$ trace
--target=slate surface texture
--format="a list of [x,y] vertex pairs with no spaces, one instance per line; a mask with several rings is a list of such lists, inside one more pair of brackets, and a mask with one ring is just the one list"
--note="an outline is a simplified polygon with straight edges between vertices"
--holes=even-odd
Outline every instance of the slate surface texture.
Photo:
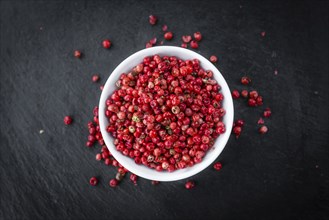
[[[0,151],[0,219],[240,219],[324,219],[328,214],[328,187],[329,183],[328,166],[328,111],[328,1],[260,1],[256,2],[232,1],[2,1],[0,3],[0,44],[1,48],[0,103],[1,146]],[[250,89],[256,89],[264,96],[264,106],[257,108],[248,108],[243,100],[235,101],[235,117],[244,119],[247,125],[238,141],[232,136],[223,152],[218,159],[223,162],[223,170],[216,172],[210,167],[192,178],[198,186],[189,191],[184,189],[185,180],[152,186],[149,180],[140,179],[135,187],[127,177],[117,189],[109,188],[108,181],[115,176],[115,169],[95,160],[96,148],[88,149],[85,145],[87,133],[86,124],[92,117],[92,109],[97,104],[101,93],[99,87],[121,61],[133,53],[145,47],[145,43],[153,37],[162,38],[161,24],[167,24],[170,30],[174,32],[174,39],[164,45],[181,45],[180,36],[200,31],[204,37],[197,52],[207,57],[214,54],[219,58],[218,67],[232,89],[243,89],[239,82],[240,76],[247,75],[253,79]],[[272,107],[273,115],[265,121],[269,128],[268,134],[262,136],[257,133],[257,121],[266,106]],[[159,24],[153,27],[147,23],[150,13],[159,16]],[[110,38],[114,46],[109,50],[102,48],[101,43],[104,38]],[[100,177],[100,184],[96,188],[89,185],[89,178],[95,175]],[[64,126],[63,117],[68,114],[74,117],[73,126]],[[100,74],[101,82],[97,84],[91,82],[91,77],[95,72]],[[73,52],[77,48],[85,54],[82,59],[73,58]],[[267,32],[264,38],[260,35],[263,31]]]

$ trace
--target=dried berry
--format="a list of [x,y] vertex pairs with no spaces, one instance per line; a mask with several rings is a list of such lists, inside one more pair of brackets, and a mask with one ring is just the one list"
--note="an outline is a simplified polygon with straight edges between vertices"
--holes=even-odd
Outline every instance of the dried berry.
[[240,94],[238,90],[233,90],[232,92],[232,96],[235,100],[236,99],[240,97]]
[[167,32],[164,34],[164,38],[167,40],[171,40],[173,37],[173,33],[171,32]]
[[241,96],[244,98],[248,98],[249,92],[246,90],[242,90],[241,92]]
[[92,81],[95,82],[99,81],[100,78],[99,75],[96,74],[92,76]]
[[185,43],[189,43],[192,39],[193,38],[189,35],[186,35],[182,36],[182,41]]
[[112,46],[110,45],[112,44],[110,40],[107,39],[103,41],[102,44],[104,48],[108,49]]
[[270,108],[266,108],[264,112],[263,111],[263,115],[265,118],[269,118],[271,115],[271,109]]
[[264,122],[263,118],[259,118],[258,122],[256,123],[259,124],[264,124]]
[[157,18],[155,15],[150,15],[149,18],[149,22],[151,25],[155,25],[156,24],[158,19]]
[[66,125],[70,125],[73,121],[72,117],[69,116],[65,116],[64,118],[64,122]]
[[195,185],[194,181],[189,181],[185,183],[185,188],[187,189],[191,189],[195,187]]
[[[123,73],[120,77],[118,83],[119,87],[107,99],[105,112],[109,125],[106,130],[113,136],[116,149],[124,155],[133,159],[136,164],[142,164],[158,171],[166,171],[171,172],[177,169],[184,169],[202,161],[204,156],[213,145],[216,138],[225,132],[225,125],[222,120],[226,110],[220,107],[224,96],[220,92],[220,87],[212,77],[212,72],[201,69],[199,61],[195,59],[191,60],[182,60],[176,57],[154,55],[145,59],[131,70],[141,74]],[[101,135],[91,129],[88,141],[94,142],[97,140],[103,142]],[[191,154],[186,147],[193,144],[200,148]],[[98,107],[95,111],[95,122],[98,123]],[[193,71],[202,74],[193,76]],[[104,161],[109,155],[103,155]],[[138,178],[134,174],[130,178]]]
[[115,187],[117,186],[119,182],[118,181],[117,179],[111,179],[109,183],[110,186],[114,188]]
[[218,60],[217,56],[213,55],[211,57],[210,55],[210,60],[212,63],[216,63]]
[[167,25],[163,25],[162,27],[162,31],[166,32],[168,30],[168,26]]
[[220,169],[221,171],[222,165],[220,162],[216,162],[213,166],[215,170],[219,171]]
[[190,42],[190,47],[194,49],[197,49],[199,46],[197,41],[193,40]]
[[75,50],[74,53],[74,57],[79,58],[81,58],[82,55],[81,51],[77,50]]
[[195,32],[194,35],[193,35],[195,40],[197,41],[201,41],[202,37],[202,34],[199,32]]
[[247,85],[251,83],[251,79],[249,77],[245,76],[241,78],[241,82],[243,85]]
[[268,132],[268,130],[267,126],[263,125],[264,126],[260,127],[259,132],[260,134],[264,134]]
[[95,186],[97,185],[98,181],[99,180],[95,177],[91,177],[89,181],[90,185]]

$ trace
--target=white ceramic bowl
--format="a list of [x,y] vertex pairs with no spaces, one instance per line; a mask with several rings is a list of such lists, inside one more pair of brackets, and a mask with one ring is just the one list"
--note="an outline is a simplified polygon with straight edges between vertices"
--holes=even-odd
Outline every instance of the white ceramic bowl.
[[[215,66],[205,58],[199,54],[190,50],[179,47],[169,46],[157,46],[139,51],[130,56],[118,65],[111,74],[106,83],[102,92],[99,105],[99,120],[101,132],[107,147],[117,161],[127,169],[133,173],[141,177],[152,180],[163,181],[174,181],[190,177],[200,172],[210,165],[220,154],[224,148],[229,138],[233,122],[234,109],[230,90],[224,78]],[[129,72],[133,67],[142,62],[144,57],[155,55],[156,54],[162,56],[166,55],[171,56],[175,56],[184,60],[197,58],[199,60],[202,68],[206,70],[212,70],[214,74],[214,77],[221,87],[221,91],[224,95],[224,99],[222,105],[226,111],[226,115],[222,118],[226,126],[226,132],[217,138],[213,147],[206,154],[201,163],[193,165],[194,166],[172,172],[159,172],[154,169],[149,168],[143,165],[136,164],[133,159],[123,155],[121,152],[117,151],[113,143],[113,138],[106,130],[107,125],[109,124],[105,114],[106,105],[105,104],[106,100],[117,88],[115,84],[121,74]]]

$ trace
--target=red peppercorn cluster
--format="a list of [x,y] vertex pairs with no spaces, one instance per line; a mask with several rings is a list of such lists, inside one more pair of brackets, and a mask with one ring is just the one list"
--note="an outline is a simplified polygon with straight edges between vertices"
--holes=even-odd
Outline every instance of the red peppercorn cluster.
[[138,64],[131,72],[122,74],[116,84],[119,88],[106,100],[106,108],[105,113],[109,123],[107,130],[114,138],[115,148],[124,155],[133,159],[136,164],[142,164],[158,171],[166,170],[170,172],[192,166],[196,163],[200,163],[208,150],[213,146],[215,138],[225,132],[225,126],[222,120],[226,110],[221,107],[221,102],[224,98],[216,81],[212,77],[214,73],[202,69],[198,60],[184,60],[174,57],[155,55],[151,57],[145,57],[142,63]]
[[236,138],[240,138],[238,137],[240,136],[244,125],[244,121],[241,119],[236,120],[233,124],[233,126],[232,133],[235,134]]
[[[232,95],[233,99],[237,99],[241,97],[240,96],[244,98],[248,98],[248,104],[250,107],[254,107],[263,105],[263,97],[259,95],[259,93],[255,90],[248,92],[248,90],[242,90],[241,93],[237,90],[233,90],[232,93]],[[249,85],[251,83],[251,79],[249,77],[245,76],[241,78],[241,84],[245,85]]]
[[[248,92],[249,91],[245,89],[241,91],[241,93],[237,90],[232,90],[232,95],[233,99],[237,99],[241,96],[243,98],[247,98],[248,100],[248,106],[253,107],[259,106],[263,105],[263,97],[259,95],[259,93],[255,90]],[[238,138],[241,134],[243,128],[244,120],[240,119],[234,122],[232,130],[232,134],[233,134]],[[263,118],[261,116],[257,122],[258,125],[262,125],[258,130],[260,134],[264,134],[268,132],[268,130],[267,126],[263,125],[265,123]],[[244,85],[248,85],[251,83],[251,79],[247,76],[243,76],[240,80],[241,84]],[[270,108],[266,108],[263,113],[264,118],[269,118],[271,115],[271,110]]]
[[[199,32],[195,32],[193,35],[194,39],[193,40],[191,35],[184,35],[181,37],[182,41],[181,47],[186,48],[188,47],[188,43],[189,44],[191,48],[196,49],[199,47],[199,42],[200,42],[202,38],[202,34]],[[217,57],[213,57],[212,59],[217,59],[215,58]],[[214,61],[216,62],[218,60]]]

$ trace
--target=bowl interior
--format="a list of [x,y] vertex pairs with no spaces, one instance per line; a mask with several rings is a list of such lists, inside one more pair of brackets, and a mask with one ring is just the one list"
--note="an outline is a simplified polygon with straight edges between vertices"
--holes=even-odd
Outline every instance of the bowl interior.
[[[205,58],[196,52],[183,48],[171,46],[159,46],[141,50],[130,56],[117,66],[108,79],[102,92],[99,105],[99,120],[101,132],[104,139],[105,143],[115,159],[131,172],[141,177],[152,180],[163,181],[173,181],[187,178],[200,172],[210,165],[220,154],[224,148],[229,138],[231,129],[232,129],[234,111],[232,98],[230,90],[224,78],[215,66]],[[184,60],[197,58],[196,59],[200,60],[201,67],[206,70],[212,70],[214,74],[214,79],[218,82],[222,89],[221,90],[224,96],[222,107],[226,110],[226,114],[223,118],[226,128],[226,132],[217,138],[214,145],[206,154],[201,163],[193,165],[194,166],[172,172],[160,172],[142,165],[136,164],[133,159],[123,155],[115,149],[113,142],[113,138],[106,130],[106,128],[109,123],[105,115],[105,111],[106,107],[105,103],[107,98],[118,88],[115,85],[121,74],[129,72],[133,67],[142,62],[143,58],[147,56],[151,56],[156,54],[163,56],[167,55],[170,56],[175,56]]]

